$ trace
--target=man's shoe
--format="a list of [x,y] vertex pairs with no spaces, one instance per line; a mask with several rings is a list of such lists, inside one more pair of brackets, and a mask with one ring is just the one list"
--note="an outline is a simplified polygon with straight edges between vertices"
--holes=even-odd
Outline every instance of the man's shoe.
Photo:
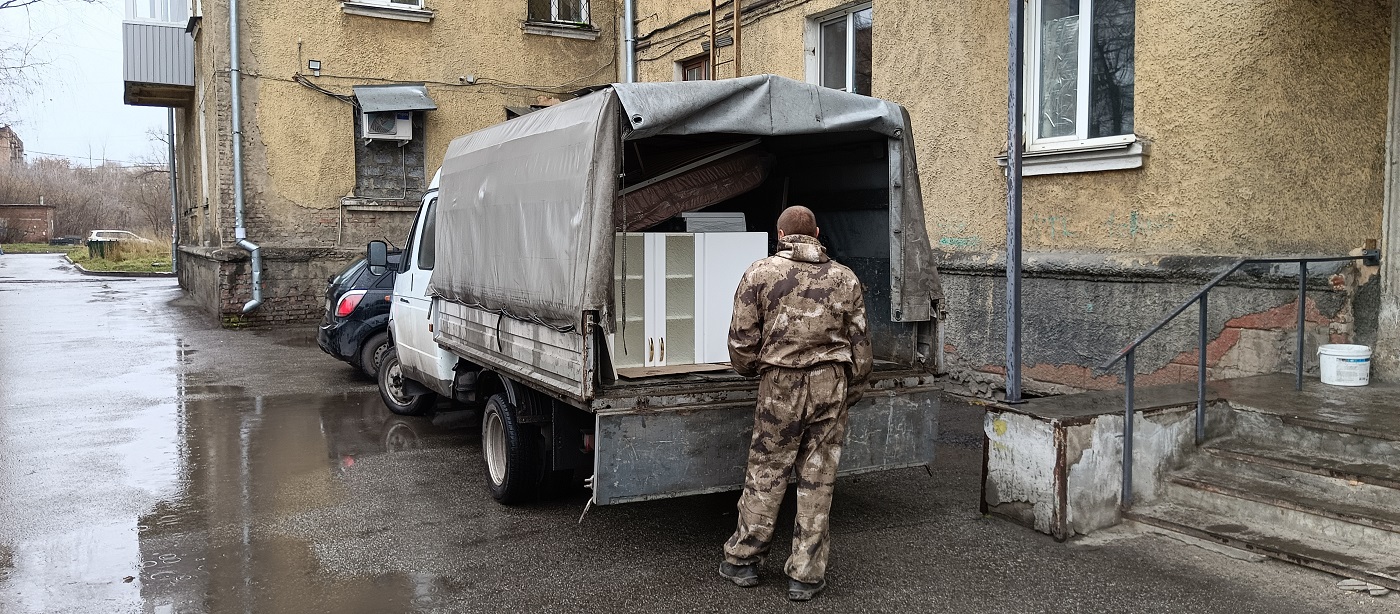
[[752,564],[746,565],[737,565],[731,564],[726,561],[722,561],[719,568],[719,575],[724,578],[732,582],[738,586],[747,588],[757,586],[759,582],[756,565]]
[[795,579],[790,579],[788,594],[789,601],[808,601],[812,599],[826,587],[825,581],[821,580],[816,583],[807,583],[799,581]]

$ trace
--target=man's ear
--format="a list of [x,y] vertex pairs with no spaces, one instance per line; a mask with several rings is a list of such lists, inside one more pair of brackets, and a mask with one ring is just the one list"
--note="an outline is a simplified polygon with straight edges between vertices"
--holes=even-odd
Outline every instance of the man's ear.
[[813,234],[814,239],[819,237],[820,229],[816,228]]
[[780,239],[784,238],[786,236],[783,230],[779,229],[777,230],[778,238]]

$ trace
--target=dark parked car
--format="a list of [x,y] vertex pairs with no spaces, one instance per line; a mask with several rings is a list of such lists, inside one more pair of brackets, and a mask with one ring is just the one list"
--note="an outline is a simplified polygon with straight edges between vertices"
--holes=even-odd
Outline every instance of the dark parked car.
[[339,274],[330,278],[326,296],[326,310],[318,335],[318,345],[327,353],[358,368],[371,377],[376,375],[380,361],[389,344],[387,328],[396,269],[401,258],[400,254],[390,254],[389,259],[390,265],[382,275],[372,275],[364,259],[359,259]]

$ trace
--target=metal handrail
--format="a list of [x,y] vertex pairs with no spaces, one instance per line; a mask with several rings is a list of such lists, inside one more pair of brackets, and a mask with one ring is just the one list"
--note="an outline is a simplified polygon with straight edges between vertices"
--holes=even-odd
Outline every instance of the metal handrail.
[[1208,293],[1244,266],[1254,264],[1297,264],[1299,268],[1298,279],[1298,321],[1295,363],[1295,390],[1301,390],[1303,380],[1306,315],[1306,302],[1308,267],[1310,263],[1361,261],[1368,266],[1377,266],[1380,261],[1380,251],[1375,249],[1365,249],[1361,255],[1326,257],[1290,257],[1241,259],[1228,269],[1215,277],[1173,311],[1099,367],[1100,371],[1106,371],[1121,361],[1125,361],[1125,405],[1123,442],[1121,507],[1126,511],[1132,504],[1132,475],[1136,350],[1146,341],[1194,304],[1199,304],[1198,347],[1198,369],[1196,421],[1196,442],[1199,446],[1205,438],[1206,382],[1207,378],[1206,347],[1208,340]]

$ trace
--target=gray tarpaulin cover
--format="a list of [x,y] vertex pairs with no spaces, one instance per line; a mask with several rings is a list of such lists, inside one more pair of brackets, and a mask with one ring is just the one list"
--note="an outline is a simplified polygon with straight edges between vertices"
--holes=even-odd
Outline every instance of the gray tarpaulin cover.
[[[559,327],[581,324],[584,311],[611,312],[614,213],[621,142],[662,134],[677,135],[716,133],[770,136],[865,130],[903,142],[898,238],[902,263],[893,276],[902,321],[928,320],[931,300],[941,296],[926,230],[907,113],[894,103],[768,75],[718,81],[620,84],[453,140],[444,158],[437,215],[438,257],[429,290],[451,300]],[[619,111],[630,125],[625,133],[618,121]]]

